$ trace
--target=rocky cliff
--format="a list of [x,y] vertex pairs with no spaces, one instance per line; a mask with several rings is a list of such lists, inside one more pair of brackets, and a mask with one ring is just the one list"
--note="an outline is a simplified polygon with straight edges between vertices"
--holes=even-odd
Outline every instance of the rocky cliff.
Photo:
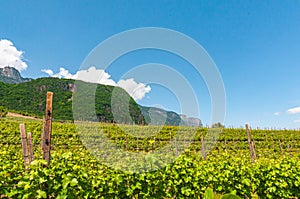
[[26,82],[32,80],[29,78],[24,78],[20,75],[19,71],[12,67],[7,66],[3,68],[0,68],[0,81],[6,83],[13,84]]

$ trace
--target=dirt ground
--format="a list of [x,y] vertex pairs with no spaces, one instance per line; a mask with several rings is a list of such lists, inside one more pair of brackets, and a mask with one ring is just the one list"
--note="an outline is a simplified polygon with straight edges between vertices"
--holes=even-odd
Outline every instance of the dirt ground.
[[37,120],[39,119],[31,116],[25,116],[20,114],[8,112],[6,116],[9,117],[16,117],[20,118],[33,119]]

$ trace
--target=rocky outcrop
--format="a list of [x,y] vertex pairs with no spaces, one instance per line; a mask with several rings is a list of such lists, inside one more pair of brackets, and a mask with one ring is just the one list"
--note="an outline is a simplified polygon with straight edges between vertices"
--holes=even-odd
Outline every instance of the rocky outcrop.
[[200,119],[196,118],[188,117],[185,115],[180,115],[172,111],[167,111],[159,108],[153,107],[146,107],[140,106],[141,111],[145,119],[148,124],[158,125],[162,125],[162,122],[164,125],[181,126],[185,126],[202,127],[202,123]]
[[189,126],[202,127],[202,123],[200,119],[191,117],[187,117],[186,115],[180,115],[180,117],[183,122],[186,126]]
[[7,66],[3,68],[0,68],[0,81],[6,83],[13,84],[26,82],[32,80],[29,78],[24,78],[20,75],[19,71],[12,67]]

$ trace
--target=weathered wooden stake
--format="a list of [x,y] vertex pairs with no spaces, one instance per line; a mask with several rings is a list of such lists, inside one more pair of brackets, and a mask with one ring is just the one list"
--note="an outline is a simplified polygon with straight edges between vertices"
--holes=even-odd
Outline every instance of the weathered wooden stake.
[[126,134],[126,152],[128,149],[128,134]]
[[246,126],[246,131],[248,139],[249,148],[250,152],[250,156],[253,164],[255,161],[254,154],[253,145],[251,141],[251,132],[249,130],[248,124],[244,125]]
[[30,162],[28,155],[28,149],[27,145],[26,132],[25,124],[20,124],[20,131],[21,139],[22,147],[24,162],[25,169],[28,170],[28,169]]
[[206,160],[206,156],[205,147],[204,141],[204,137],[202,134],[201,139],[201,143],[202,153],[204,160]]
[[288,142],[287,148],[288,146],[288,150],[291,156],[291,146]]
[[44,150],[44,137],[45,123],[45,116],[43,116],[42,125],[41,141],[41,148],[43,152]]
[[[255,140],[253,139],[251,139],[251,143],[252,151],[253,159],[256,160],[256,153]],[[252,129],[250,126],[250,136],[252,136]]]
[[283,154],[283,150],[280,138],[279,140],[281,153]]
[[27,135],[28,145],[29,158],[30,164],[34,159],[33,151],[32,144],[32,136],[30,131]]
[[254,161],[256,158],[256,154],[255,147],[256,149],[255,145],[255,141],[253,139],[251,142],[252,148],[253,152],[252,150]]
[[43,157],[47,162],[47,167],[50,163],[50,158],[51,140],[52,120],[52,107],[53,93],[51,92],[47,92],[46,103],[46,111],[45,122],[43,138]]
[[179,152],[178,151],[177,138],[175,138],[174,141],[176,152],[177,157]]
[[236,150],[236,145],[235,138],[233,138],[234,150]]

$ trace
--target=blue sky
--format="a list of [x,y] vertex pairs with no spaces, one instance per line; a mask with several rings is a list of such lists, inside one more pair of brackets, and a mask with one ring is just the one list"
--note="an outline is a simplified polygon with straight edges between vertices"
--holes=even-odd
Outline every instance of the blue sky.
[[[226,112],[225,125],[239,127],[247,123],[254,127],[300,128],[300,111],[291,108],[300,107],[300,94],[299,90],[300,80],[300,1],[174,1],[48,1],[1,1],[0,14],[0,39],[11,41],[18,50],[23,51],[23,60],[28,66],[26,70],[21,71],[23,76],[36,78],[48,75],[40,70],[50,69],[57,74],[62,66],[72,74],[76,74],[81,64],[90,51],[107,38],[113,35],[130,29],[146,27],[159,27],[171,29],[184,33],[195,40],[204,47],[216,64],[222,77],[226,92]],[[199,100],[200,117],[204,124],[210,124],[211,108],[209,93],[202,79],[194,76],[194,72],[185,61],[165,52],[154,50],[145,50],[141,52],[134,52],[122,57],[116,61],[108,72],[116,83],[125,71],[139,64],[154,62],[168,65],[179,71],[191,82]],[[179,104],[172,93],[156,85],[150,85],[151,89],[139,103],[146,105],[159,104],[168,109],[180,112]],[[198,116],[191,113],[186,113],[192,116]]]

